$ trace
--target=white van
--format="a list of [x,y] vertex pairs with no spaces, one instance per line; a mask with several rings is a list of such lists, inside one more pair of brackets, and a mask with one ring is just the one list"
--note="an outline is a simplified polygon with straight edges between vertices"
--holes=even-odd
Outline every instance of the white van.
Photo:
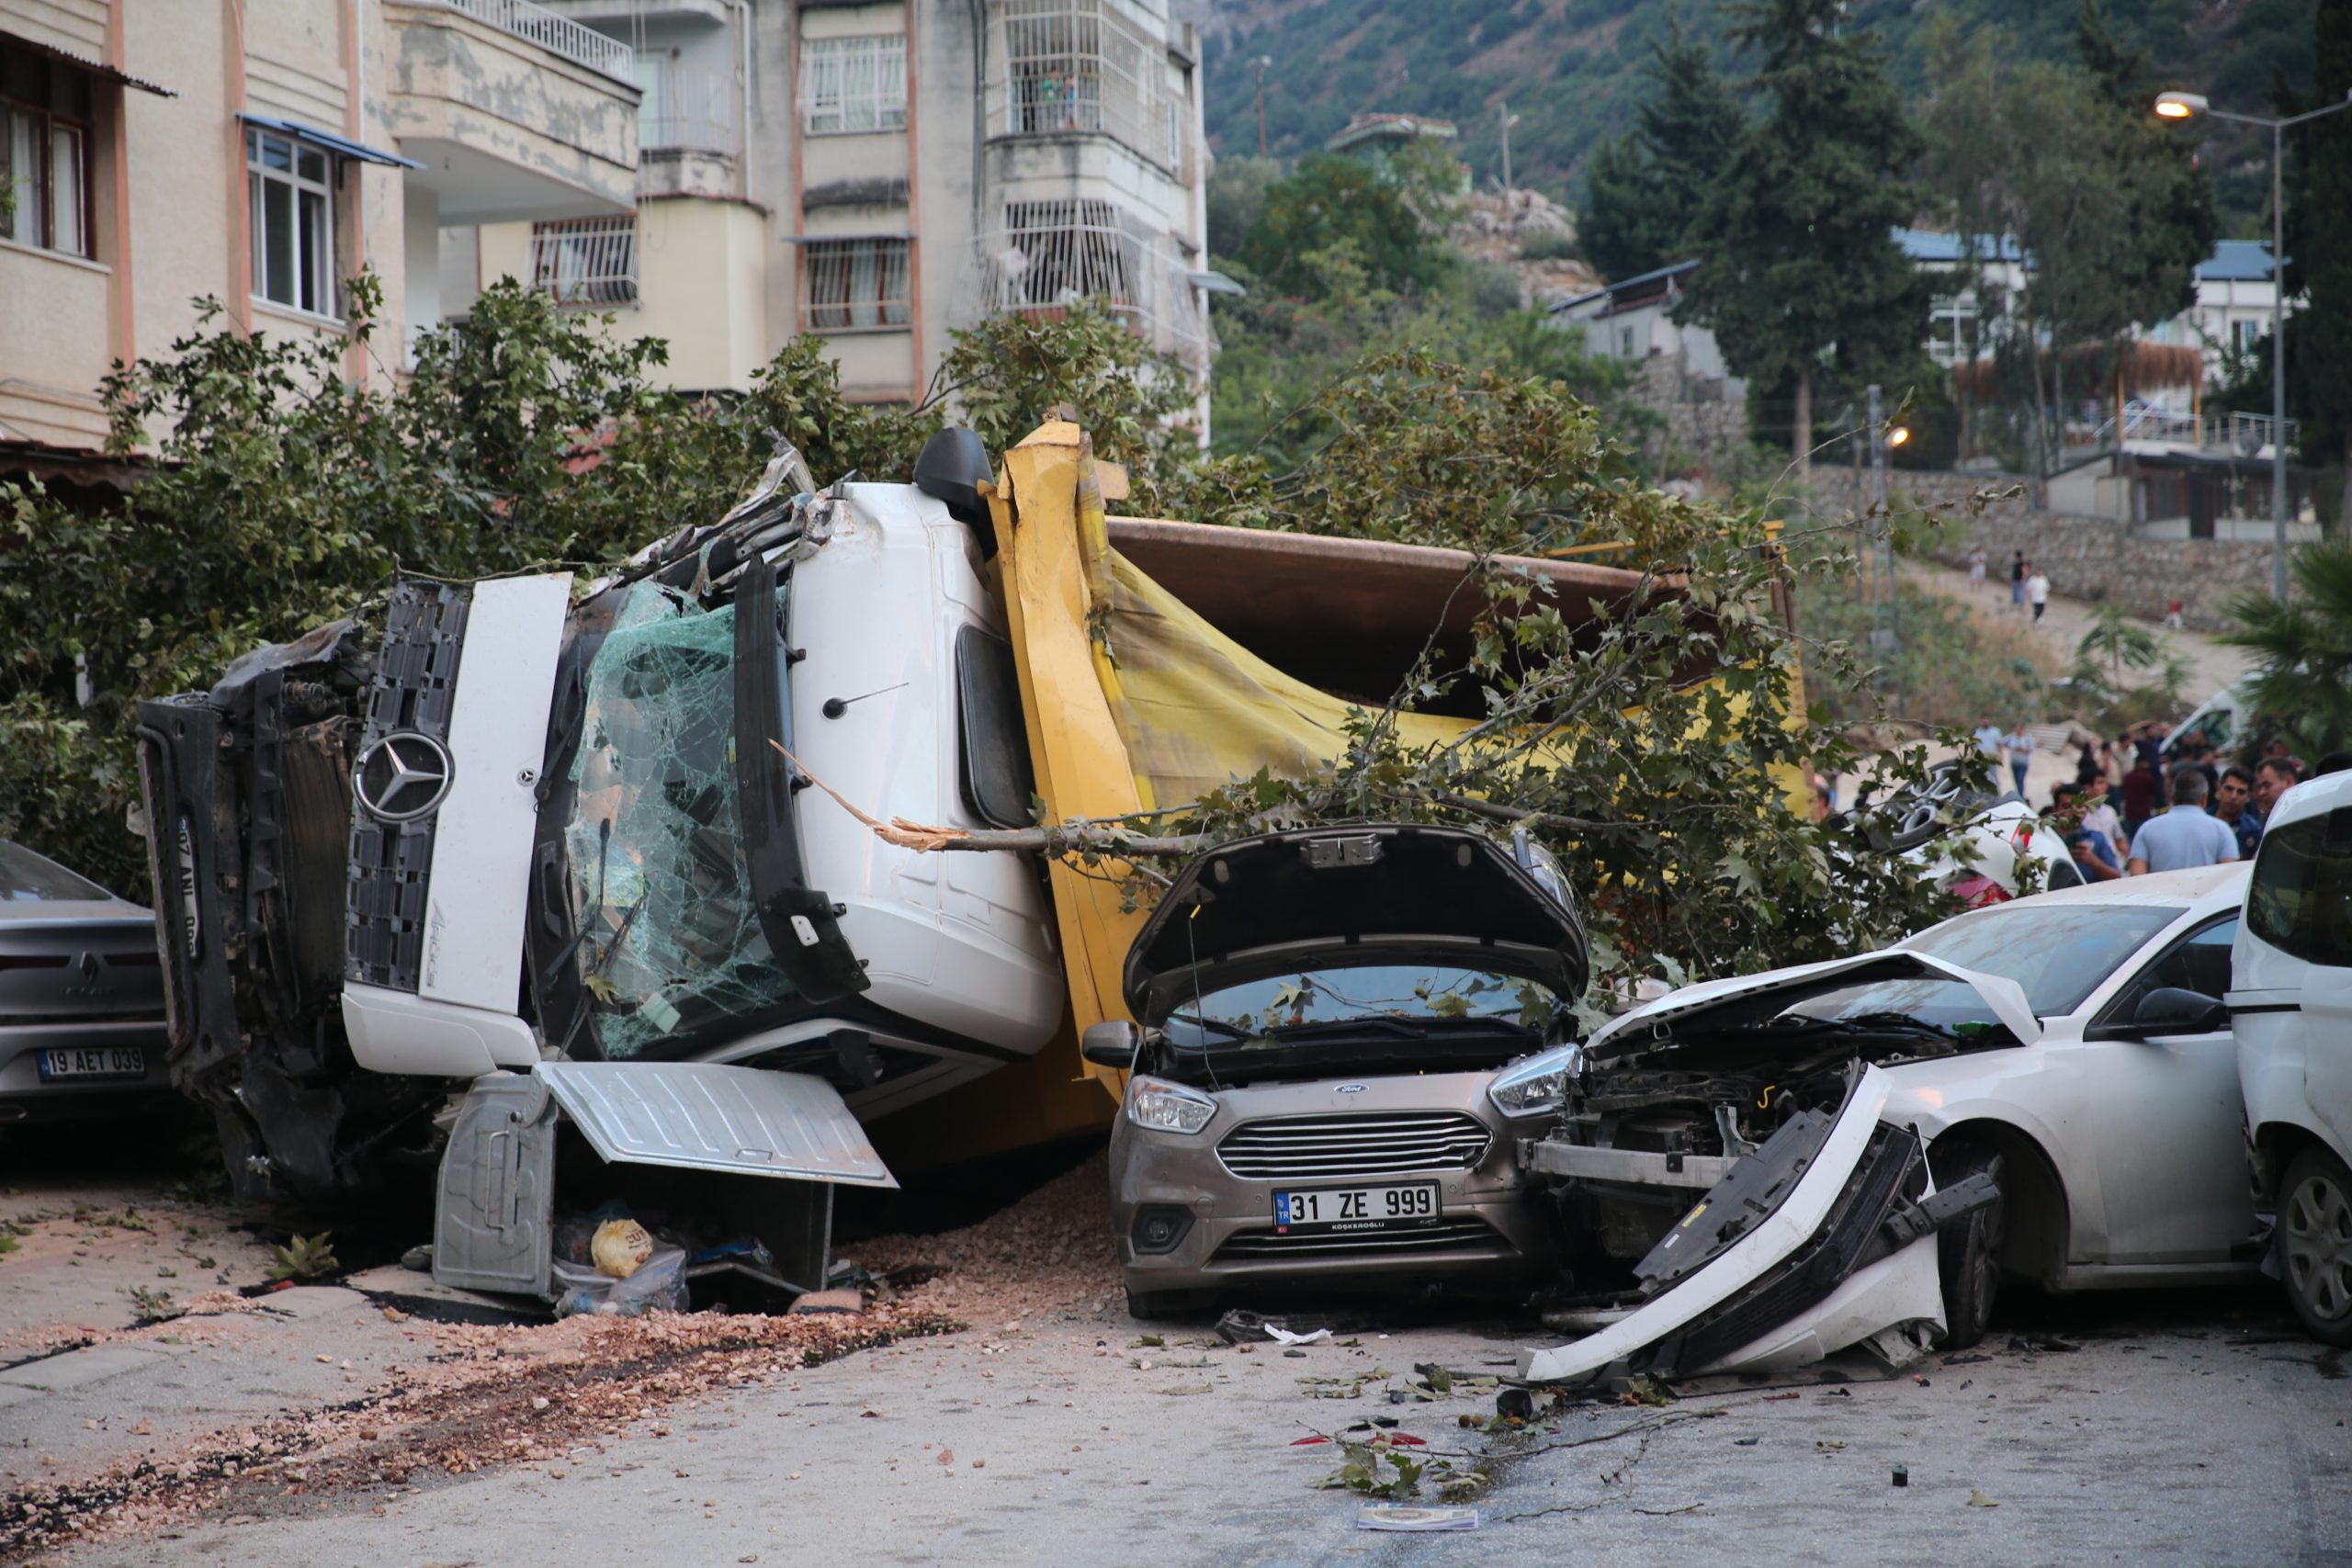
[[2233,952],[2232,989],[2227,998],[2237,1044],[2259,1211],[2276,1209],[2279,1266],[2294,1309],[2313,1337],[2334,1346],[2352,1346],[2352,773],[2339,773],[2300,784],[2280,798],[2257,852]]

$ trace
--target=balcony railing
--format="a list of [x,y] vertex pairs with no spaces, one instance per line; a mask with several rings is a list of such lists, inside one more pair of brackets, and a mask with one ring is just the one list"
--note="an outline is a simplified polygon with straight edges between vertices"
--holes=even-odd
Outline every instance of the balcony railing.
[[1182,113],[1173,113],[1165,83],[1165,43],[1124,17],[1103,0],[1003,0],[989,56],[1004,63],[992,69],[985,90],[989,136],[1038,136],[1072,132],[1105,134],[1161,168],[1181,175],[1188,161]]
[[733,157],[739,151],[733,81],[717,73],[680,66],[667,61],[647,60],[637,62],[637,80],[642,92],[639,118],[640,150],[648,152],[697,152]]
[[628,45],[528,0],[424,0],[472,17],[488,25],[527,40],[564,59],[625,83],[633,83],[633,52]]
[[1120,221],[1117,209],[1108,202],[1084,199],[1011,203],[1005,211],[1006,226],[975,237],[981,310],[1052,318],[1082,299],[1095,299],[1124,320],[1146,342],[1199,374],[1207,368],[1207,338],[1197,293],[1176,254],[1139,235]]

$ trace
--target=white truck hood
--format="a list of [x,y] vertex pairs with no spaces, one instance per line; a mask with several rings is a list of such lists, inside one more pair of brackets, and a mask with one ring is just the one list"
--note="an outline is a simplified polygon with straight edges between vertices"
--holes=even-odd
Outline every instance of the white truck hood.
[[1770,996],[1791,1004],[1805,996],[1861,979],[1940,976],[1967,983],[2021,1044],[2038,1043],[2044,1032],[2021,987],[2014,981],[1961,966],[1927,954],[1898,948],[1877,953],[1692,985],[1646,1004],[1604,1026],[1585,1043],[1585,1055],[1589,1061],[1630,1049],[1650,1038],[1654,1027],[1689,1023],[1710,1009],[1736,1001],[1745,1005]]

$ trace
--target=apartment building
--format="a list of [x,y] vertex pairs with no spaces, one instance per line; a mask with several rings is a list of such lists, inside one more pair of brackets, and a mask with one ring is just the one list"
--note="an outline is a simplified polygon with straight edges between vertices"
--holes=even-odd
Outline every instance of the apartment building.
[[533,278],[571,303],[616,311],[618,330],[668,339],[674,386],[738,389],[797,333],[823,337],[852,396],[875,401],[913,400],[930,386],[953,330],[998,310],[1053,311],[1083,296],[1104,298],[1148,340],[1206,378],[1205,166],[1196,37],[1159,0],[548,0],[551,7],[631,50],[640,89],[639,204],[633,225],[620,217],[482,231],[479,273]]
[[445,317],[444,283],[471,278],[446,262],[444,239],[488,223],[574,220],[635,210],[639,91],[628,51],[606,37],[526,0],[0,0],[0,170],[11,195],[0,221],[0,452],[88,450],[107,434],[97,386],[115,362],[161,351],[198,324],[201,299],[217,299],[227,320],[243,330],[349,337],[346,279],[368,267],[383,279],[388,328],[368,349],[352,342],[345,368],[355,381],[399,372],[407,333]]

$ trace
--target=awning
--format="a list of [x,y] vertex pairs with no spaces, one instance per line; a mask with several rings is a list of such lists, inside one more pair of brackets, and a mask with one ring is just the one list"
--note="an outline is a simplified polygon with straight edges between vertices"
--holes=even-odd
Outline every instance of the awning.
[[1203,288],[1213,294],[1245,295],[1247,291],[1243,285],[1219,271],[1212,269],[1187,272],[1185,276],[1191,285]]
[[102,62],[11,32],[0,31],[0,44],[62,61],[105,81],[139,89],[160,96],[174,97],[178,96],[168,88],[121,71]]
[[245,124],[287,135],[331,152],[363,162],[387,166],[415,170],[424,166],[415,162],[299,122],[247,112],[237,117]]

